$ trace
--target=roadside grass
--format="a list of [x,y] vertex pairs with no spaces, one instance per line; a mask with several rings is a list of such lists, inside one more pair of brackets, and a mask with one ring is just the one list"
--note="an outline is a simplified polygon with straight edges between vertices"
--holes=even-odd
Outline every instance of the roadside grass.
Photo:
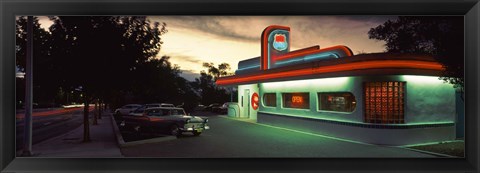
[[413,149],[426,151],[436,153],[444,154],[452,156],[461,157],[465,157],[464,154],[464,142],[462,139],[461,141],[443,142],[442,142],[435,144],[422,145],[407,147]]

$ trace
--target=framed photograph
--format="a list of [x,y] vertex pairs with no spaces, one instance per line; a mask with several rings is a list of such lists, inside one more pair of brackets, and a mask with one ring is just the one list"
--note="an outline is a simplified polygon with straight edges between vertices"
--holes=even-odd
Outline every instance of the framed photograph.
[[479,4],[477,0],[459,2],[448,0],[434,2],[426,1],[351,2],[309,1],[204,1],[115,1],[101,2],[79,1],[19,1],[1,2],[1,66],[0,167],[2,172],[110,172],[114,171],[139,172],[226,172],[247,171],[270,172],[296,172],[301,171],[324,172],[380,171],[385,172],[478,172],[478,80]]

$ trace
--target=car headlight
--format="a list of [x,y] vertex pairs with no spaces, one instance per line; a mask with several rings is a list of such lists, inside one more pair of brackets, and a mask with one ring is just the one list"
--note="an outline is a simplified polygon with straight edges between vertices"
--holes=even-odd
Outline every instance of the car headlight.
[[186,123],[190,123],[190,119],[188,119],[187,118]]
[[205,119],[205,123],[208,123],[208,119]]

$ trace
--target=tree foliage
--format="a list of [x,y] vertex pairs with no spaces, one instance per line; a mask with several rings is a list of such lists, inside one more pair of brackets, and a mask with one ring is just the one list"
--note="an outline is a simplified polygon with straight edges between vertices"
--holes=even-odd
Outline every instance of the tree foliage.
[[[84,119],[88,119],[88,107],[89,103],[93,100],[98,98],[110,101],[114,100],[118,98],[118,93],[128,93],[135,81],[133,80],[135,72],[140,64],[146,63],[149,59],[153,59],[160,50],[162,42],[159,37],[166,32],[166,24],[152,23],[144,17],[121,17],[99,16],[59,16],[50,18],[54,23],[50,28],[52,35],[52,43],[53,47],[52,56],[55,61],[59,63],[58,68],[58,75],[61,75],[62,85],[66,88],[74,88],[81,87],[84,96],[85,114]],[[85,128],[85,133],[84,140],[89,142],[88,125],[88,120],[85,120],[84,124]]]
[[371,29],[368,33],[370,39],[384,40],[387,43],[385,45],[387,52],[416,53],[422,53],[431,55],[440,63],[444,66],[445,70],[443,74],[440,78],[446,82],[454,85],[454,87],[459,88],[463,91],[464,83],[464,21],[462,16],[435,17],[431,16],[427,17],[423,16],[410,16],[406,17],[400,17],[395,20],[389,20],[384,23],[383,24]]
[[209,62],[203,63],[203,67],[207,68],[207,71],[202,70],[200,73],[200,77],[196,79],[195,85],[201,92],[201,102],[206,105],[214,103],[221,103],[226,102],[230,100],[230,93],[224,88],[216,86],[215,82],[218,77],[226,76],[232,74],[230,71],[230,65],[227,63],[220,63],[217,68],[213,63]]
[[[59,86],[59,82],[60,77],[57,72],[57,65],[50,55],[52,50],[51,44],[52,38],[50,33],[42,28],[37,17],[34,17],[33,30],[33,39],[34,43],[33,50],[33,56],[35,57],[33,61],[33,83],[34,101],[42,105],[54,102],[54,97],[47,97],[50,95],[55,95]],[[21,16],[16,21],[16,61],[17,67],[21,72],[25,72],[26,59],[27,27],[27,17]],[[23,89],[19,94],[23,96],[24,88]]]
[[[202,71],[201,77],[194,82],[187,81],[180,76],[181,71],[179,66],[171,63],[169,56],[157,57],[162,45],[161,36],[167,32],[165,23],[152,23],[145,17],[129,16],[53,16],[48,18],[53,22],[48,31],[41,28],[37,18],[35,19],[34,40],[34,71],[34,80],[37,90],[33,91],[39,98],[60,104],[64,104],[73,100],[83,102],[85,106],[84,113],[85,141],[89,141],[89,125],[88,106],[92,101],[103,102],[114,108],[131,103],[141,104],[167,102],[182,106],[187,112],[191,112],[200,102],[207,104],[215,102],[224,102],[228,100],[229,96],[226,90],[215,85],[215,81],[218,77],[230,75],[230,66],[226,62],[216,66],[212,63],[204,64],[208,72]],[[25,67],[26,23],[26,17],[19,17],[17,21],[17,66],[21,69]]]

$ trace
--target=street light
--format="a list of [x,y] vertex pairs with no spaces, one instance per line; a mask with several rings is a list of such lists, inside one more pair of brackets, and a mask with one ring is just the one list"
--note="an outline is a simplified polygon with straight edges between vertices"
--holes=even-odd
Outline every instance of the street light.
[[32,156],[32,112],[33,90],[33,61],[33,16],[27,16],[27,44],[26,55],[27,53],[26,62],[26,66],[25,75],[26,81],[25,104],[24,131],[24,143],[22,156]]

